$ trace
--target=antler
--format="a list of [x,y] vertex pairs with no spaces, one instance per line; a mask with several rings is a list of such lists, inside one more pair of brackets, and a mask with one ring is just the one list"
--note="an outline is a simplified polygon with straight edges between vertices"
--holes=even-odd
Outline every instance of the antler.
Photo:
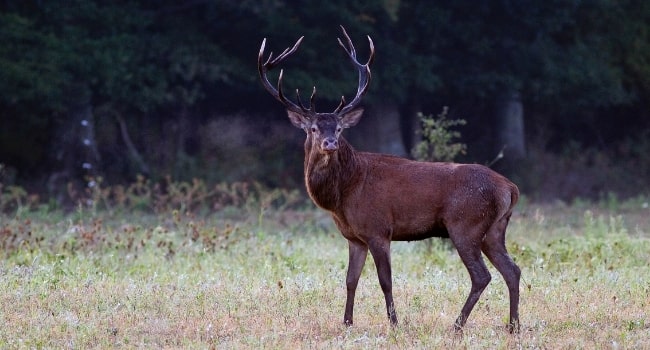
[[341,101],[334,113],[344,114],[355,108],[359,104],[362,97],[368,89],[371,78],[371,74],[369,66],[373,61],[375,53],[374,46],[372,39],[368,36],[370,48],[370,56],[366,64],[363,65],[359,63],[356,57],[356,52],[352,42],[345,29],[342,25],[341,27],[342,31],[347,41],[347,48],[339,37],[338,39],[339,45],[343,48],[359,71],[359,78],[358,89],[355,97],[350,103],[346,104],[345,97],[342,96]]
[[266,42],[266,37],[263,41],[258,56],[258,70],[263,84],[267,91],[282,103],[289,109],[296,112],[301,112],[305,113],[314,112],[314,97],[317,89],[314,87],[310,100],[310,108],[306,108],[303,104],[298,89],[296,89],[296,95],[299,105],[297,105],[286,98],[282,91],[282,86],[283,70],[281,70],[278,79],[277,89],[270,83],[267,76],[267,72],[279,64],[296,51],[304,38],[302,35],[296,42],[293,47],[287,48],[278,56],[273,60],[273,52],[270,53],[268,59],[263,63],[264,50]]
[[[296,97],[299,104],[295,104],[286,98],[282,91],[282,86],[283,70],[281,70],[278,78],[277,89],[270,83],[267,76],[267,72],[279,64],[296,51],[304,38],[304,36],[299,38],[293,47],[287,48],[273,60],[273,52],[270,53],[268,59],[264,62],[263,58],[266,43],[266,39],[263,40],[258,56],[258,70],[263,84],[266,90],[289,109],[295,112],[304,113],[315,113],[314,100],[316,89],[315,86],[310,98],[310,106],[308,109],[303,105],[298,88],[296,91]],[[372,39],[368,36],[370,48],[370,56],[366,64],[360,64],[356,57],[356,52],[352,42],[344,27],[340,26],[347,42],[347,47],[339,37],[337,42],[341,45],[357,68],[359,73],[359,81],[356,95],[350,103],[346,103],[344,95],[341,97],[341,101],[334,113],[344,114],[355,108],[359,104],[362,97],[366,92],[369,86],[371,75],[369,65],[373,62],[375,53],[374,46]]]

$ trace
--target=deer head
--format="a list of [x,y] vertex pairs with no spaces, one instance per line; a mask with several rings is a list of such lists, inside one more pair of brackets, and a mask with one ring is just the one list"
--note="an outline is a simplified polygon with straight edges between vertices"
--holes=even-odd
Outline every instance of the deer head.
[[296,92],[297,104],[286,98],[282,90],[283,69],[280,72],[276,89],[269,81],[266,73],[278,65],[297,50],[304,37],[299,38],[293,47],[287,48],[274,59],[271,51],[267,60],[263,60],[266,39],[263,40],[258,57],[258,70],[263,84],[267,91],[287,108],[288,116],[293,125],[304,130],[307,134],[308,141],[317,148],[320,153],[329,154],[338,151],[338,140],[343,129],[351,127],[357,124],[363,112],[362,108],[357,108],[370,83],[371,75],[369,66],[374,58],[374,46],[372,39],[368,36],[370,48],[370,56],[366,64],[359,63],[356,57],[356,52],[351,40],[344,28],[340,26],[346,40],[346,44],[339,38],[338,43],[345,51],[358,71],[359,81],[356,96],[347,104],[344,95],[333,113],[316,113],[314,105],[314,99],[316,92],[316,86],[311,93],[309,109],[303,104],[298,88]]

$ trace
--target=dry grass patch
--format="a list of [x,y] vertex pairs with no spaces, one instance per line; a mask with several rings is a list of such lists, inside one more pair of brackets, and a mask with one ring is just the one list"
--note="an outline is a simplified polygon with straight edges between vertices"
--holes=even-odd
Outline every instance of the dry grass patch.
[[[469,291],[469,278],[456,253],[443,243],[395,243],[393,247],[393,280],[399,326],[391,329],[385,315],[383,298],[371,258],[369,258],[357,292],[354,327],[346,328],[342,324],[345,295],[344,284],[348,246],[321,212],[280,213],[270,212],[243,219],[186,216],[98,217],[75,219],[56,217],[1,217],[0,231],[13,242],[4,246],[0,268],[0,323],[10,326],[0,327],[0,347],[5,348],[388,348],[400,349],[427,348],[507,349],[516,348],[650,348],[650,244],[647,227],[626,220],[626,215],[597,209],[525,206],[513,218],[508,236],[509,248],[523,271],[521,289],[522,334],[512,335],[505,332],[508,310],[507,289],[499,274],[491,267],[493,278],[473,312],[462,335],[453,334],[452,325]],[[648,209],[640,208],[632,217],[644,217]]]

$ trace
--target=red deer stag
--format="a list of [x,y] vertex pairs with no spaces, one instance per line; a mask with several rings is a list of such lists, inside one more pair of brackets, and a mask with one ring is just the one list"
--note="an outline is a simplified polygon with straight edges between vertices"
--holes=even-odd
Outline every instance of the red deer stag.
[[482,251],[503,276],[509,290],[510,304],[510,320],[507,328],[511,332],[519,330],[518,310],[520,270],[508,254],[505,244],[505,231],[519,195],[518,187],[503,176],[484,166],[471,164],[435,163],[414,161],[394,156],[356,151],[341,135],[342,130],[354,126],[360,119],[363,109],[356,108],[368,88],[371,76],[369,67],[375,55],[373,41],[369,36],[370,56],[366,64],[360,64],[357,59],[355,49],[345,29],[341,26],[346,43],[338,40],[358,71],[359,78],[356,96],[348,104],[343,96],[334,113],[317,113],[314,109],[315,87],[308,108],[304,105],[296,89],[298,105],[286,98],[282,91],[282,69],[279,75],[277,89],[269,81],[267,73],[296,51],[304,37],[273,59],[273,52],[263,61],[266,39],[262,42],[258,57],[258,70],[265,89],[285,106],[292,124],[306,131],[304,173],[307,192],[316,205],[330,212],[338,228],[349,244],[349,262],[346,279],[347,295],[344,317],[344,324],[352,326],[355,291],[369,249],[375,263],[381,288],[384,294],[388,317],[393,325],[398,323],[393,301],[391,273],[390,247],[391,241],[410,241],[436,237],[447,237],[451,239],[471,278],[471,291],[453,327],[460,332],[482,292],[492,278],[482,258]]

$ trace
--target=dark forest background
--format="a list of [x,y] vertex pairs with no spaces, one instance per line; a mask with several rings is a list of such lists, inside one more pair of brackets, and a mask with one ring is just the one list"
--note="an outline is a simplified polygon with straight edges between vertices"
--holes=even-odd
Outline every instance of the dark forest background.
[[650,2],[638,0],[490,0],[423,1],[409,0],[358,1],[206,0],[181,1],[1,0],[0,5],[0,182],[62,201],[71,186],[85,187],[90,179],[102,178],[105,185],[132,183],[141,175],[156,182],[167,177],[180,181],[199,177],[208,183],[254,181],[271,187],[302,188],[303,132],[291,126],[281,105],[261,87],[255,63],[262,39],[267,37],[267,51],[278,53],[304,35],[302,47],[285,63],[285,91],[318,89],[316,104],[319,112],[333,111],[341,96],[354,97],[357,75],[336,40],[344,24],[363,61],[368,53],[367,34],[375,41],[376,53],[371,86],[363,102],[366,112],[360,124],[345,134],[356,148],[408,156],[419,135],[417,113],[436,114],[448,106],[450,119],[465,118],[467,125],[457,128],[469,149],[458,161],[488,164],[503,150],[504,157],[492,166],[510,176],[528,196],[537,200],[591,198],[614,194],[623,198],[648,193],[650,186]]

